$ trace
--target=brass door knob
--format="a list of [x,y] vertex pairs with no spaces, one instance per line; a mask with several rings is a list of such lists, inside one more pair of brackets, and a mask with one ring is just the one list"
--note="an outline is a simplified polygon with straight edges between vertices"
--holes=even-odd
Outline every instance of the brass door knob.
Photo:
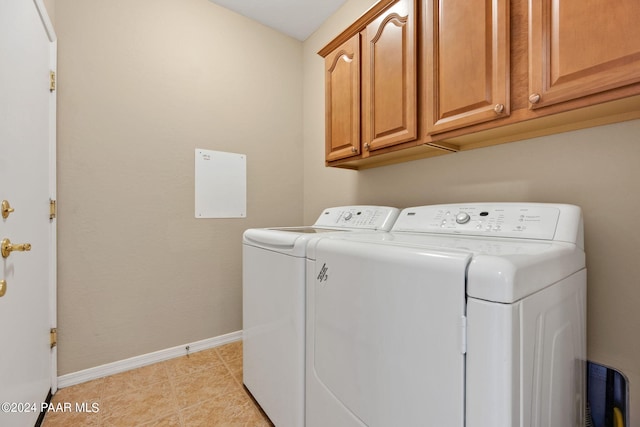
[[2,297],[5,295],[7,287],[7,284],[5,280],[0,280],[0,297]]
[[8,238],[6,238],[1,241],[1,254],[3,258],[7,258],[13,251],[31,251],[31,244],[29,243],[16,244],[12,244]]
[[496,114],[501,114],[504,112],[505,108],[504,104],[497,104],[494,106],[494,110]]
[[1,203],[1,210],[2,218],[7,219],[10,213],[14,212],[14,209],[12,208],[7,200],[3,200]]

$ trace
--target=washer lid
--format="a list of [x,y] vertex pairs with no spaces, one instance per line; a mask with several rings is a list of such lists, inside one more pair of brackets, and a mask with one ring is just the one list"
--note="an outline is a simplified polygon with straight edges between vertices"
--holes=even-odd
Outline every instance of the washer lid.
[[313,227],[284,227],[282,228],[271,228],[249,229],[244,232],[243,237],[243,244],[288,254],[294,256],[304,257],[306,253],[306,247],[308,240],[320,233],[336,233],[340,234],[353,230],[345,229],[329,229]]
[[[320,233],[333,232],[337,231],[336,229],[322,228],[318,228],[310,226],[305,226],[303,227],[294,227],[272,228],[268,228],[268,230],[275,230],[287,232],[291,233],[310,234],[316,234]],[[337,230],[340,231],[349,231],[347,230]]]
[[294,256],[304,257],[306,253],[306,244],[312,237],[326,233],[339,233],[349,231],[389,231],[401,211],[397,208],[382,206],[357,205],[353,206],[334,207],[325,209],[313,226],[291,227],[259,228],[246,230],[243,235],[243,243],[268,250],[272,250]]

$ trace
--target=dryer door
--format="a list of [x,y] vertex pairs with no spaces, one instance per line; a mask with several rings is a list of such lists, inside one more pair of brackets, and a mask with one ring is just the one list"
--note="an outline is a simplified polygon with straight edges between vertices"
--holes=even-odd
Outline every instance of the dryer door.
[[464,357],[465,272],[471,255],[459,252],[444,252],[344,240],[322,239],[316,247],[316,261],[309,260],[307,272],[307,426],[414,426],[421,425],[459,427],[464,425]]

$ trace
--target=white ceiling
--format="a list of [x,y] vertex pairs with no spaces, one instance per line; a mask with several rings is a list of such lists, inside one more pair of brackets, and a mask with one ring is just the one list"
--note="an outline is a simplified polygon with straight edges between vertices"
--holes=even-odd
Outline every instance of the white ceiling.
[[309,36],[332,14],[347,0],[210,0],[210,1],[277,30],[303,42]]

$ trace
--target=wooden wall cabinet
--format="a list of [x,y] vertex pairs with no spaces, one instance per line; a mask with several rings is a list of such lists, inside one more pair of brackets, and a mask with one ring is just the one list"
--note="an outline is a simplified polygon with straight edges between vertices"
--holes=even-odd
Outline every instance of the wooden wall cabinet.
[[640,0],[488,0],[482,1],[452,0],[381,0],[319,53],[326,61],[327,165],[360,169],[394,163],[640,118],[640,26],[636,22],[640,14]]
[[357,34],[344,42],[336,49],[325,57],[325,98],[326,158],[328,162],[346,158],[360,154],[361,145],[360,138],[360,36]]
[[472,1],[464,0],[426,0],[423,10],[423,57],[425,66],[423,87],[424,107],[423,121],[429,135],[509,116],[510,111],[509,66],[510,62],[509,37],[509,0]]
[[400,0],[366,26],[362,33],[362,96],[363,146],[365,156],[376,150],[417,139],[417,65],[415,0]]
[[[510,51],[509,76],[510,115],[490,121],[429,133],[424,143],[462,151],[503,143],[640,118],[640,28],[634,21],[634,17],[640,16],[640,3],[636,0],[622,0],[612,3],[605,0],[510,0],[508,47]],[[426,6],[430,0],[424,0]]]
[[382,151],[387,152],[402,144],[415,146],[418,142],[418,106],[417,35],[416,0],[382,0],[351,26],[318,53],[325,58],[326,163],[330,165],[336,161],[366,158]]
[[597,93],[640,82],[640,26],[637,21],[640,16],[640,2],[636,0],[618,0],[613,2],[606,0],[530,0],[530,18],[529,41],[530,63],[529,75],[530,107],[534,109],[580,98]]

